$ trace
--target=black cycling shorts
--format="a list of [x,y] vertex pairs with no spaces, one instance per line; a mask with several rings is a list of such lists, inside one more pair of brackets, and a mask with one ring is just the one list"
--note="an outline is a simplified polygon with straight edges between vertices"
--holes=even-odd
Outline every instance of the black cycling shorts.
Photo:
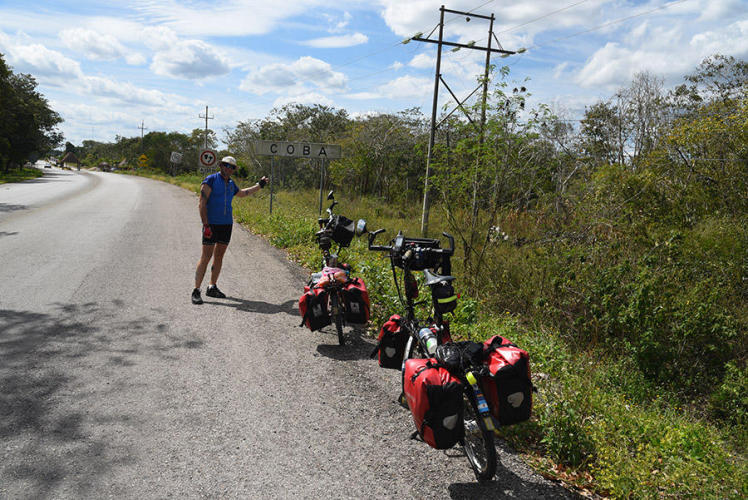
[[208,239],[203,236],[202,241],[202,245],[213,245],[217,243],[228,245],[230,241],[232,232],[232,224],[209,224],[212,231],[212,237]]

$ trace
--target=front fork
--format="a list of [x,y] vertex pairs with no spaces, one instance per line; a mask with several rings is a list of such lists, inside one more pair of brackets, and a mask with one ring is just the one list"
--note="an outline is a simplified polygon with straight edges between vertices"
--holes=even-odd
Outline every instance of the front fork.
[[477,379],[472,371],[466,372],[466,378],[472,389],[477,402],[479,417],[483,419],[485,426],[488,431],[493,432],[496,430],[489,407],[478,383]]

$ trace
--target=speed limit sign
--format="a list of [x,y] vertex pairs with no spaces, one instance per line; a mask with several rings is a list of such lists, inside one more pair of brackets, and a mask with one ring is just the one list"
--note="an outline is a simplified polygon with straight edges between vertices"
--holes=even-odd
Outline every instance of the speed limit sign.
[[209,167],[213,166],[216,162],[217,158],[217,155],[215,151],[206,149],[200,151],[199,156],[199,161],[202,166]]

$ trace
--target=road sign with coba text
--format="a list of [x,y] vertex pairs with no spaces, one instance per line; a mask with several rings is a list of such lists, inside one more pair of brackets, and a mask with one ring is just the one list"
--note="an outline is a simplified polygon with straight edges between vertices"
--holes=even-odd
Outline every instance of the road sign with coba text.
[[314,143],[277,141],[267,140],[257,140],[253,142],[256,155],[290,157],[324,159],[338,159],[342,157],[341,145]]

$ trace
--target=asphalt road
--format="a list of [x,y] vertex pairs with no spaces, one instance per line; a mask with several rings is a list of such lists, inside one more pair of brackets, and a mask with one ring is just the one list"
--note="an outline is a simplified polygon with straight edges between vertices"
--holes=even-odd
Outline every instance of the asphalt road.
[[296,303],[307,274],[259,238],[236,225],[219,284],[229,297],[222,300],[205,297],[203,306],[193,306],[189,299],[200,243],[196,196],[174,186],[131,176],[46,169],[44,178],[18,184],[0,184],[0,498],[154,498],[179,497],[269,498],[560,498],[571,494],[531,473],[511,452],[502,448],[496,481],[478,485],[460,450],[438,451],[408,437],[414,428],[409,413],[394,403],[399,391],[398,372],[380,369],[368,356],[374,341],[354,332],[351,344],[340,348],[334,331],[312,333],[300,327]]

